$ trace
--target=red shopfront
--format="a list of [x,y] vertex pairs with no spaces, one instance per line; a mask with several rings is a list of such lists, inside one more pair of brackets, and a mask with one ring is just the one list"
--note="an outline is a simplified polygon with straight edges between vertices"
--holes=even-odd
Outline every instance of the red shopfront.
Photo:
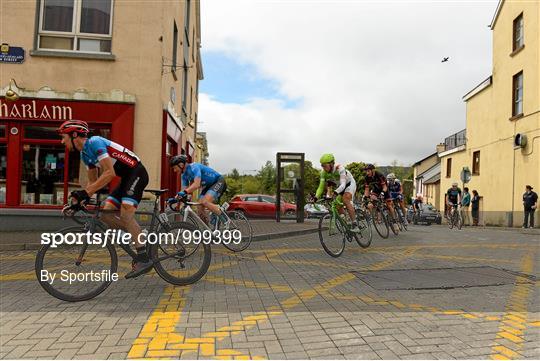
[[86,168],[81,164],[79,152],[67,152],[55,130],[63,121],[70,119],[79,119],[88,122],[91,128],[92,135],[102,135],[133,150],[134,104],[103,102],[52,100],[48,99],[34,99],[24,98],[11,103],[0,96],[0,207],[33,208],[51,208],[58,207],[66,203],[68,193],[86,183]]

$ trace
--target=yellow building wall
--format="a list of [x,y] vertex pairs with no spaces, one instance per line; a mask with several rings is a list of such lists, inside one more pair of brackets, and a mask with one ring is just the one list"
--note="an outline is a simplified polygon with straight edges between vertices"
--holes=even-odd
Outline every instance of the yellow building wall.
[[[459,174],[464,165],[472,171],[472,160],[474,151],[480,151],[480,175],[472,175],[472,179],[467,185],[471,191],[476,188],[482,198],[484,222],[490,224],[509,225],[509,213],[513,212],[513,226],[520,226],[523,221],[522,195],[528,183],[540,189],[540,106],[539,25],[540,9],[538,2],[514,1],[504,1],[493,30],[493,76],[491,85],[468,100],[466,105],[467,143],[464,151],[448,155],[442,157],[441,200],[453,181],[459,181]],[[512,85],[513,75],[523,70],[524,84],[523,117],[515,120],[509,120],[512,116]],[[524,21],[524,49],[511,57],[512,49],[513,20],[523,12]],[[522,149],[514,149],[513,144],[514,136],[518,133],[526,134],[529,143]],[[448,158],[452,158],[452,178],[446,178],[446,163]]]

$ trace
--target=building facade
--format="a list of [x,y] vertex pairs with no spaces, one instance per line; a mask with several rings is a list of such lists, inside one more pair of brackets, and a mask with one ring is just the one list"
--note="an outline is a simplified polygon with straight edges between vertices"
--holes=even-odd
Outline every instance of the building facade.
[[[198,0],[156,1],[104,0],[99,2],[41,0],[0,3],[0,21],[2,25],[2,53],[0,57],[0,208],[52,208],[64,204],[70,191],[85,186],[86,172],[79,159],[79,154],[66,152],[54,130],[65,119],[79,119],[88,121],[94,135],[102,135],[131,149],[141,158],[150,176],[149,188],[169,188],[172,195],[177,190],[179,177],[168,169],[168,158],[185,152],[195,162],[202,152],[196,152],[198,107],[198,85],[203,76],[200,48],[200,5]],[[24,62],[9,62],[9,53],[22,47]],[[20,98],[16,100],[5,95],[14,91]]]
[[438,154],[441,160],[441,203],[444,202],[444,194],[454,181],[461,184],[460,173],[464,168],[471,172],[471,179],[466,185],[471,190],[476,189],[481,197],[480,209],[484,224],[519,226],[523,221],[522,197],[527,184],[540,188],[540,67],[539,63],[540,19],[540,2],[530,1],[499,1],[491,26],[493,33],[493,74],[463,97],[466,104],[466,129],[461,143],[454,144]]
[[424,203],[431,204],[440,210],[440,204],[439,200],[440,190],[440,162],[437,151],[413,164],[413,184],[414,186],[413,197],[420,193],[423,197]]

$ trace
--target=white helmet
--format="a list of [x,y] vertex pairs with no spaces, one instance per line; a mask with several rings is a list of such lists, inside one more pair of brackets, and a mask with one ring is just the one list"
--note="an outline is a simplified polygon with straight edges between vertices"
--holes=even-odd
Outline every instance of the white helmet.
[[397,178],[396,177],[394,173],[389,173],[386,178],[387,178],[388,181],[393,181]]
[[416,197],[419,198],[423,198],[423,197],[422,193],[417,193]]

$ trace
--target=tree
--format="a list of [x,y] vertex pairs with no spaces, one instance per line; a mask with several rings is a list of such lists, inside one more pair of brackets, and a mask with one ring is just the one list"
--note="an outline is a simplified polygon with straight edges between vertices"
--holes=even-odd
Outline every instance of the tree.
[[318,187],[320,178],[320,170],[313,167],[312,162],[310,161],[305,161],[304,166],[304,177],[305,181],[304,188],[306,196],[311,193],[315,193]]
[[352,162],[352,163],[347,164],[346,169],[350,171],[357,184],[357,192],[359,192],[363,195],[365,183],[364,179],[365,175],[364,166],[365,168],[366,164],[362,162]]
[[235,168],[233,168],[229,176],[233,179],[237,180],[240,179],[240,175],[238,170]]
[[276,169],[270,160],[266,162],[266,163],[257,174],[257,177],[259,180],[261,188],[260,191],[267,194],[275,194],[276,190]]

